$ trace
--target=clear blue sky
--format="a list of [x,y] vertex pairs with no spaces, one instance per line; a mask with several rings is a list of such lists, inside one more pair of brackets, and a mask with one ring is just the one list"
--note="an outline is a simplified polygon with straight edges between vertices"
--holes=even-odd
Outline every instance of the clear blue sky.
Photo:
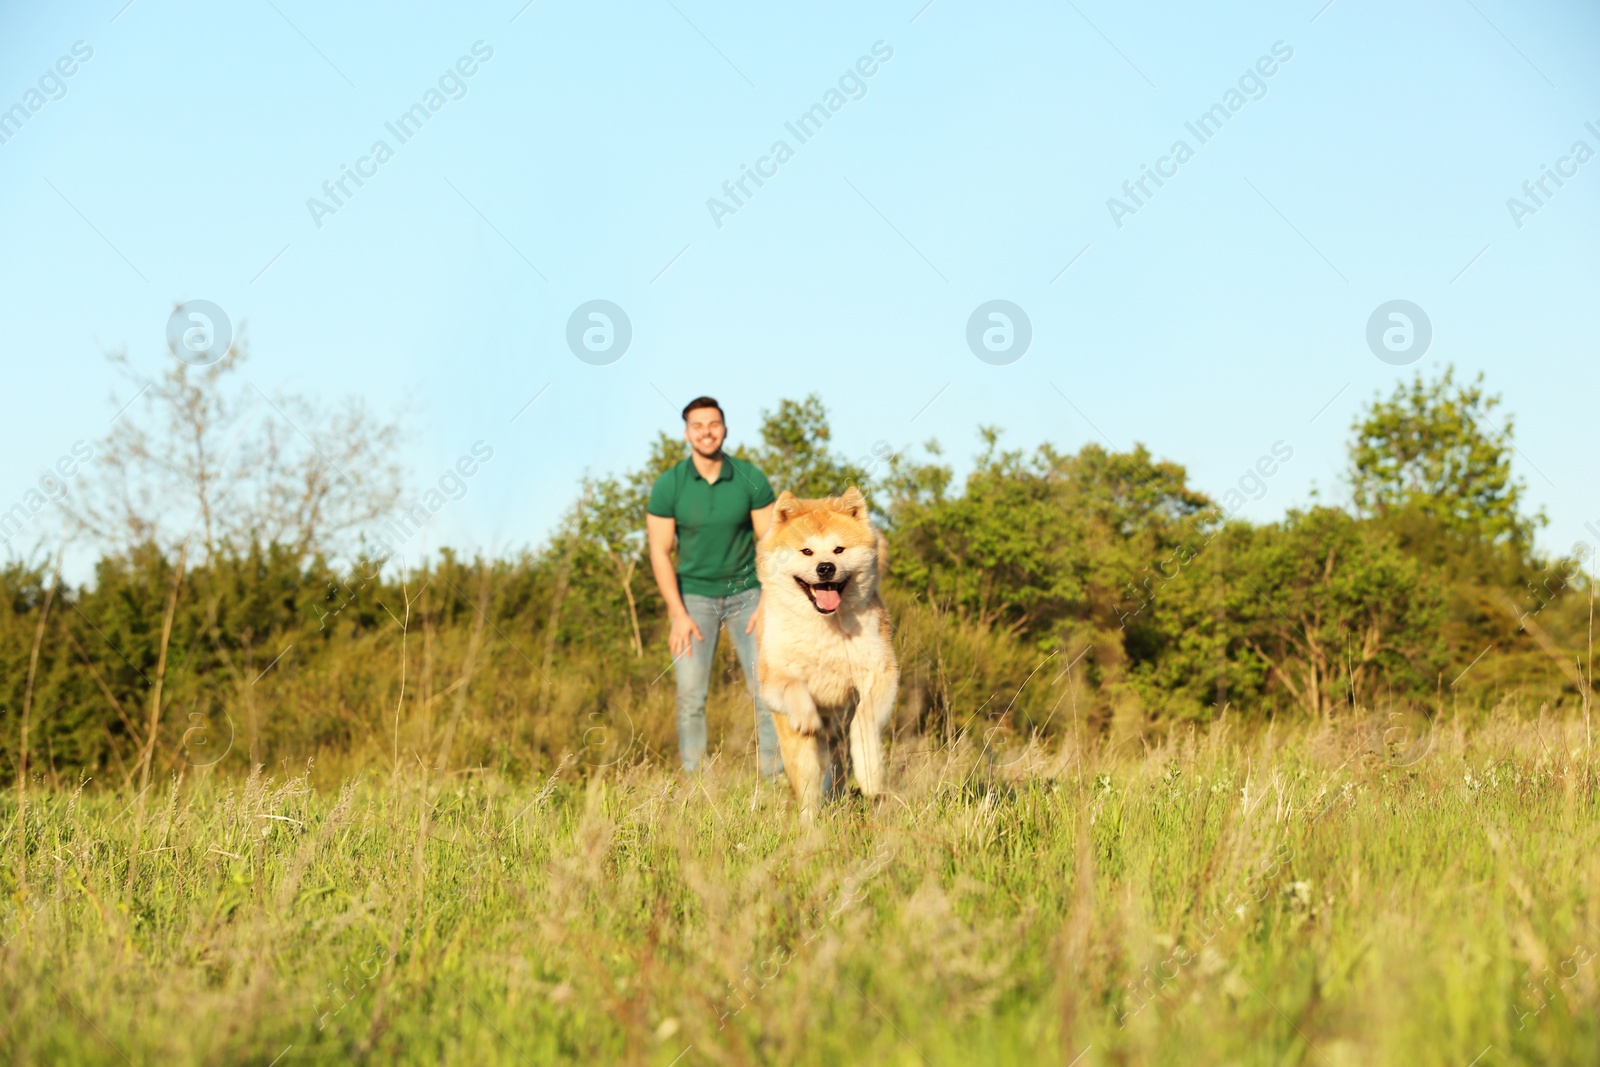
[[[678,430],[681,403],[704,391],[724,400],[734,442],[752,439],[760,408],[818,392],[847,453],[937,439],[964,461],[980,424],[1002,425],[1012,445],[1140,442],[1188,467],[1197,487],[1219,495],[1280,439],[1295,453],[1245,515],[1266,520],[1337,486],[1351,419],[1361,404],[1419,368],[1483,372],[1517,418],[1518,470],[1552,520],[1543,545],[1564,550],[1600,517],[1595,299],[1600,290],[1600,158],[1587,162],[1518,226],[1506,203],[1583,140],[1600,153],[1600,13],[1594,4],[1451,0],[1398,6],[1363,0],[1184,5],[930,3],[770,5],[684,0],[353,6],[255,0],[230,5],[112,0],[98,4],[6,5],[0,20],[0,109],[19,103],[79,40],[94,53],[0,145],[0,329],[7,417],[0,424],[0,510],[79,438],[97,438],[131,391],[105,366],[104,351],[123,346],[152,375],[163,365],[165,322],[176,300],[211,299],[247,330],[252,382],[410,410],[405,465],[416,493],[478,438],[497,456],[428,530],[427,541],[504,551],[541,541],[585,473],[633,466],[657,429]],[[1413,300],[1432,320],[1432,345],[1414,369],[1380,362],[1365,341],[1368,316],[1389,299]],[[608,366],[580,362],[565,344],[568,315],[591,298],[615,301],[633,322],[631,348]],[[1006,366],[980,361],[966,344],[968,316],[989,299],[1012,300],[1032,321],[1031,348]],[[480,41],[494,52],[404,145],[387,128]],[[893,52],[806,144],[786,129],[878,43]],[[319,227],[306,202],[382,139],[394,153]],[[794,153],[718,227],[706,202],[781,139]],[[1203,144],[1184,126],[1220,102],[1277,42],[1293,56],[1245,87],[1222,129]],[[1106,201],[1156,165],[1177,171],[1117,225]],[[1193,158],[1160,164],[1180,138]]]

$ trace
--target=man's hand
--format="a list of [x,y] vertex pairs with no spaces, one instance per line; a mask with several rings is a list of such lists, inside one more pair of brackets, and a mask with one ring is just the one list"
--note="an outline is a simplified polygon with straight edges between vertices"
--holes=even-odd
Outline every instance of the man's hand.
[[756,609],[752,612],[744,631],[747,634],[753,632],[756,627],[762,609],[762,605],[764,601],[764,593],[758,599],[758,603]]
[[651,567],[662,597],[667,607],[670,622],[669,639],[669,650],[675,662],[690,650],[694,639],[705,640],[684,606],[670,556],[670,552],[676,536],[675,519],[647,514],[647,534]]
[[672,615],[670,622],[669,649],[675,661],[690,650],[692,640],[704,640],[703,636],[687,611]]

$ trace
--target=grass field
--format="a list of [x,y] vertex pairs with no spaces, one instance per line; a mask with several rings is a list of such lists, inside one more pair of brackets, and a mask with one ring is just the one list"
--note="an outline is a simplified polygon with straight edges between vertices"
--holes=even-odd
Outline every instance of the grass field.
[[593,770],[574,760],[546,779],[514,784],[483,774],[372,773],[330,785],[309,772],[227,780],[200,770],[135,802],[108,790],[10,792],[3,810],[5,899],[0,954],[0,1061],[19,1064],[648,1063],[1473,1064],[1600,1063],[1600,862],[1595,791],[1583,719],[1501,713],[1474,728],[1449,715],[1434,729],[1373,721],[1242,731],[1228,723],[1161,743],[1082,741],[997,762],[974,750],[898,746],[888,800],[841,799],[811,832],[798,827],[788,793],[725,761],[690,781],[653,762]]

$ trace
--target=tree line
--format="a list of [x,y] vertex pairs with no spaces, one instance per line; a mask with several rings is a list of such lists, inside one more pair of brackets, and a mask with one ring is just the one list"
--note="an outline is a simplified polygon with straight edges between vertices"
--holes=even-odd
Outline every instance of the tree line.
[[[401,499],[393,448],[401,432],[355,403],[322,410],[300,397],[253,395],[235,384],[240,352],[209,368],[173,366],[95,451],[104,458],[62,504],[73,532],[101,548],[91,582],[62,584],[50,557],[10,558],[0,575],[0,764],[13,779],[99,777],[131,784],[180,768],[317,757],[530,770],[582,750],[592,765],[646,754],[670,743],[671,703],[663,609],[647,566],[642,517],[653,478],[685,455],[683,442],[661,433],[635,469],[587,478],[547,541],[506,558],[464,558],[447,548],[409,572],[381,560],[361,537]],[[781,400],[740,454],[797,495],[824,495],[863,485],[891,548],[887,587],[904,674],[896,731],[947,739],[976,732],[1040,739],[1066,729],[1153,731],[1233,713],[1246,718],[1367,716],[1396,708],[1432,716],[1454,707],[1491,715],[1582,700],[1593,596],[1584,546],[1552,559],[1534,546],[1544,516],[1529,511],[1499,399],[1448,370],[1372,400],[1350,429],[1346,501],[1290,510],[1279,522],[1250,523],[1236,513],[1294,454],[1279,441],[1216,500],[1189,484],[1186,469],[1143,448],[1007,449],[997,428],[979,428],[980,451],[961,480],[933,441],[914,453],[882,443],[857,460],[838,453],[820,399]]]

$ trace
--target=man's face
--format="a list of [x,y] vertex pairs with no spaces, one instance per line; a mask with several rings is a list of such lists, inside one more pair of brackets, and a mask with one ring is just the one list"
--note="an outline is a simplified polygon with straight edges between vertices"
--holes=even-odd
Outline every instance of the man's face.
[[686,422],[685,439],[697,453],[706,458],[713,458],[719,453],[726,436],[726,429],[720,410],[713,408],[701,408],[689,412]]

